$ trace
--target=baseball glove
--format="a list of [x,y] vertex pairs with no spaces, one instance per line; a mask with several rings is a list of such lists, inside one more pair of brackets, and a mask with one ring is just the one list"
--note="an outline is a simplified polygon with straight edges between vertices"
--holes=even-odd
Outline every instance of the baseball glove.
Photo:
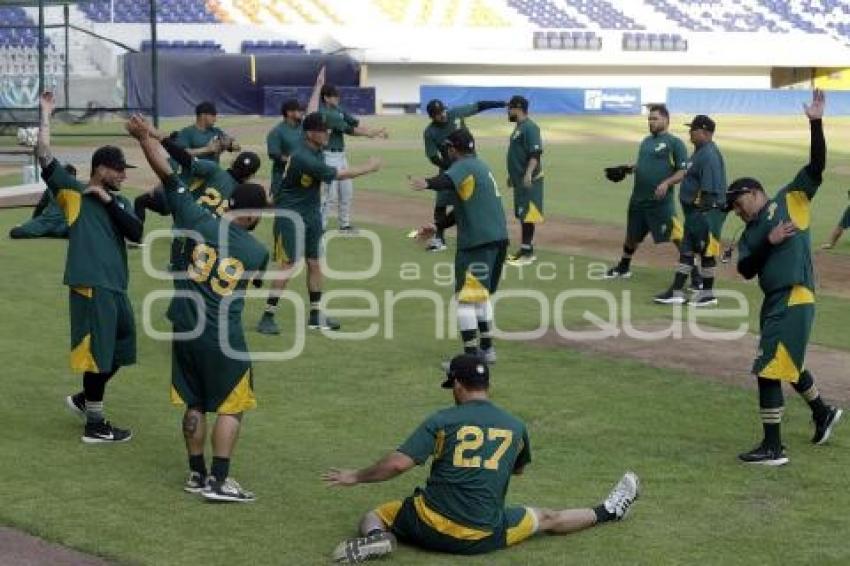
[[604,169],[605,175],[607,179],[615,183],[623,181],[628,173],[630,173],[632,169],[630,166],[620,165],[621,166],[609,167]]

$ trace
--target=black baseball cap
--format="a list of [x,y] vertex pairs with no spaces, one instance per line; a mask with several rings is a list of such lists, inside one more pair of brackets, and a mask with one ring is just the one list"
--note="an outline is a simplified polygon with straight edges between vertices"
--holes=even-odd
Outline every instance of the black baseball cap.
[[427,103],[426,107],[426,111],[429,117],[433,118],[444,111],[446,109],[445,105],[441,100],[437,99],[432,99]]
[[442,145],[453,147],[457,150],[467,154],[475,151],[475,141],[470,131],[464,127],[460,129],[456,130],[447,136]]
[[515,95],[508,101],[508,108],[520,108],[523,112],[527,112],[529,107],[529,101],[524,97],[520,95]]
[[231,170],[235,178],[240,181],[248,178],[255,174],[259,168],[261,163],[259,156],[253,152],[248,151],[246,152],[241,152],[234,160],[231,166]]
[[96,150],[92,156],[91,163],[91,168],[93,172],[98,166],[104,166],[111,169],[121,171],[130,168],[136,168],[135,166],[127,164],[122,150],[118,147],[106,145]]
[[480,355],[464,353],[457,356],[452,359],[446,372],[446,379],[440,386],[449,389],[453,387],[455,381],[459,381],[462,385],[480,388],[485,388],[489,386],[489,369],[486,363]]
[[260,209],[267,208],[268,202],[266,192],[263,186],[255,183],[245,183],[237,186],[234,190],[229,200],[229,207],[231,210],[238,209]]
[[321,87],[320,94],[321,98],[328,97],[336,97],[340,96],[339,89],[334,85],[330,84],[326,84]]
[[285,100],[282,104],[281,109],[281,115],[286,115],[288,112],[293,111],[304,110],[304,106],[295,98]]
[[324,115],[318,112],[312,112],[305,117],[302,123],[302,128],[305,132],[310,131],[318,132],[320,131],[328,131],[328,126],[326,121]]
[[714,133],[716,128],[716,124],[711,118],[706,115],[696,115],[690,123],[684,124],[692,130],[696,130],[699,129]]
[[217,111],[216,107],[214,103],[209,101],[205,101],[198,104],[195,110],[196,116],[199,116],[203,114],[217,115]]
[[763,187],[760,182],[756,179],[748,177],[744,177],[734,180],[728,187],[725,194],[725,202],[723,207],[723,211],[728,212],[734,208],[734,204],[738,197],[754,190],[763,190]]

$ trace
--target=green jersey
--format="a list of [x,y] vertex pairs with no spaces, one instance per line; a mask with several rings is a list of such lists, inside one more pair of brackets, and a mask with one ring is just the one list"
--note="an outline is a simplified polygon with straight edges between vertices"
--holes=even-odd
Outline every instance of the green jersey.
[[418,464],[423,464],[429,457],[433,458],[427,484],[420,492],[429,508],[465,526],[490,530],[494,530],[503,524],[504,502],[512,473],[520,470],[531,461],[529,439],[525,424],[505,411],[486,400],[474,400],[433,414],[417,428],[398,450],[411,458]]
[[335,179],[337,174],[336,168],[326,165],[323,154],[321,150],[316,150],[303,143],[290,157],[280,185],[272,188],[275,205],[279,208],[296,209],[300,211],[319,211],[321,204],[321,183],[329,183]]
[[488,243],[508,240],[505,216],[497,184],[490,168],[476,156],[471,155],[457,159],[445,173],[451,179],[457,198],[454,210],[457,223],[457,249],[468,249]]
[[533,180],[542,177],[542,162],[540,158],[543,151],[543,146],[539,127],[530,118],[518,123],[510,137],[507,155],[507,171],[513,187],[522,187],[522,182],[525,175],[529,160],[534,156],[539,160],[532,174]]
[[345,147],[344,135],[352,133],[354,129],[359,125],[359,121],[347,112],[341,107],[332,108],[325,105],[321,105],[319,111],[324,117],[330,132],[329,141],[324,150],[340,152],[344,151]]
[[[98,287],[121,292],[126,291],[128,284],[128,272],[125,239],[113,222],[105,206],[96,196],[83,194],[87,186],[71,175],[55,160],[49,166],[53,171],[46,180],[48,188],[56,198],[56,202],[63,211],[69,227],[69,239],[63,283],[69,286]],[[113,197],[122,209],[132,213],[132,204],[122,195],[112,192]]]
[[[225,133],[219,128],[213,126],[205,130],[201,130],[194,124],[180,130],[176,139],[176,143],[181,147],[188,149],[196,149],[206,147],[216,136],[221,136]],[[199,156],[197,158],[219,163],[219,156],[215,154]]]
[[[813,291],[815,286],[812,262],[810,229],[811,201],[817,192],[820,182],[811,177],[806,168],[802,168],[792,182],[781,189],[760,212],[756,218],[747,224],[738,244],[738,257],[739,271],[742,262],[756,262],[759,284],[765,294],[797,285],[801,285]],[[790,220],[796,228],[796,233],[777,246],[771,245],[768,240],[769,232],[779,224]]]
[[187,292],[192,296],[174,296],[169,307],[168,317],[173,323],[177,331],[191,331],[199,326],[197,298],[203,301],[204,332],[215,336],[221,325],[219,321],[226,321],[229,329],[241,329],[241,316],[244,306],[244,297],[239,295],[255,275],[265,270],[269,257],[268,251],[245,229],[231,222],[223,229],[222,220],[197,203],[191,193],[175,174],[162,185],[177,228],[196,232],[203,239],[192,243],[194,247],[190,252],[191,259],[186,272],[188,278],[174,287]]
[[301,125],[293,126],[288,122],[283,120],[269,132],[266,139],[268,155],[273,164],[271,186],[274,187],[280,184],[284,173],[285,165],[289,158],[302,143],[303,137],[303,132]]
[[712,140],[698,147],[692,155],[684,178],[680,187],[680,200],[683,205],[691,205],[701,208],[710,208],[716,205],[722,205],[725,200],[725,194],[727,186],[724,160],[716,144]]
[[[448,136],[455,131],[466,127],[464,119],[476,114],[480,111],[475,103],[451,108],[447,110],[447,120],[444,124],[432,121],[423,131],[423,139],[426,157],[432,162],[437,161],[448,165],[449,159],[445,149],[442,144]],[[447,168],[440,168],[443,172]]]
[[[655,207],[659,202],[655,197],[655,190],[660,183],[680,170],[686,170],[688,166],[688,154],[685,144],[677,137],[667,132],[649,135],[640,143],[634,174],[634,183],[631,198],[631,205]],[[672,201],[674,197],[674,191],[670,190],[663,201]]]

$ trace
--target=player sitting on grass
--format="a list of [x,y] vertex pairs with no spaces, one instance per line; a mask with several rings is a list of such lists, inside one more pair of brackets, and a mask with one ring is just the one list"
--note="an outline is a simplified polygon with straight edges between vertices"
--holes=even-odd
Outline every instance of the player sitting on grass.
[[604,501],[594,508],[556,510],[528,507],[505,507],[505,498],[512,475],[520,475],[531,460],[526,424],[489,401],[489,368],[478,356],[463,354],[452,359],[442,387],[452,390],[455,406],[434,413],[398,448],[371,466],[360,470],[330,468],[322,477],[329,485],[344,486],[387,481],[432,458],[431,470],[425,487],[416,489],[412,496],[380,505],[362,518],[359,527],[361,537],[341,542],[334,552],[333,560],[346,563],[359,562],[387,554],[393,550],[397,540],[428,550],[462,555],[481,554],[520,543],[536,533],[569,534],[606,522],[624,519],[639,494],[639,478],[632,472],[626,472]]
[[[52,191],[48,188],[43,193],[33,212],[30,220],[11,229],[9,235],[13,239],[56,238],[68,238],[68,226],[64,213],[53,195]],[[77,178],[77,169],[70,164],[64,164],[64,169],[70,177]],[[42,176],[46,183],[49,177],[42,170]]]
[[[250,280],[265,269],[268,261],[268,252],[250,233],[260,221],[260,211],[267,203],[264,187],[254,184],[239,184],[228,200],[228,214],[221,219],[196,202],[194,197],[173,171],[150,127],[140,116],[134,116],[127,123],[127,131],[138,140],[149,164],[161,181],[177,229],[192,230],[198,239],[187,252],[187,268],[182,293],[173,298],[167,313],[174,329],[171,397],[174,403],[186,406],[183,422],[183,433],[188,454],[190,473],[183,490],[200,494],[209,501],[246,502],[254,500],[254,494],[245,490],[229,476],[230,462],[245,411],[256,407],[253,385],[253,372],[241,322],[244,305],[244,290]],[[218,414],[212,433],[213,462],[208,476],[204,456],[206,433],[206,415],[210,411]],[[227,326],[220,328],[222,320]]]

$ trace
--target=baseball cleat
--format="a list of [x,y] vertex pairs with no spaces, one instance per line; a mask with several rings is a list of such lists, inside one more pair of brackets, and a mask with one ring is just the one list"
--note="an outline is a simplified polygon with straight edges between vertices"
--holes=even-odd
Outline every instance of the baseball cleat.
[[358,563],[390,554],[395,549],[397,544],[395,536],[386,530],[381,532],[367,536],[347,540],[339,544],[334,551],[332,557],[333,561],[339,563]]
[[210,477],[206,485],[200,493],[207,501],[227,503],[229,502],[246,503],[255,501],[256,497],[252,492],[245,490],[233,478],[228,478],[223,481]]
[[624,269],[619,265],[611,268],[603,275],[603,279],[614,279],[618,278],[627,279],[631,278],[632,274],[629,269],[622,270]]
[[338,320],[326,316],[319,311],[311,311],[310,316],[309,314],[308,328],[315,330],[319,329],[324,330],[339,330],[341,326]]
[[697,291],[688,303],[689,306],[700,308],[712,306],[716,306],[718,302],[717,298],[712,293],[704,291]]
[[198,494],[202,492],[205,487],[207,482],[205,477],[204,477],[199,473],[192,470],[184,484],[183,489],[185,492],[193,494]]
[[739,454],[738,459],[743,462],[749,464],[770,466],[775,467],[787,464],[790,460],[786,455],[783,446],[778,449],[768,447],[763,443],[748,452]]
[[257,325],[256,329],[258,333],[269,335],[276,335],[280,334],[280,330],[275,321],[274,316],[269,313],[264,313]]
[[85,417],[85,401],[84,394],[81,392],[73,395],[68,395],[65,399],[65,405],[69,412],[81,419]]
[[84,443],[91,444],[98,444],[102,443],[106,444],[119,443],[129,441],[132,437],[132,433],[130,430],[114,427],[107,421],[103,421],[96,423],[86,423],[83,436],[80,438]]
[[426,246],[426,251],[431,252],[440,252],[444,251],[448,248],[445,243],[442,239],[437,238],[433,238],[429,243],[427,247]]
[[490,348],[482,349],[481,351],[481,355],[486,363],[489,365],[495,364],[497,360],[497,356],[496,354],[495,347],[491,346]]
[[610,513],[615,515],[616,520],[621,520],[626,518],[634,501],[639,497],[640,487],[639,477],[633,472],[627,471],[622,477],[609,494],[603,504],[604,508]]
[[679,305],[684,304],[686,301],[683,291],[679,290],[669,289],[663,293],[656,295],[653,299],[655,303],[662,304],[668,304]]
[[824,444],[829,438],[833,428],[839,421],[844,411],[835,407],[829,407],[827,414],[825,415],[823,419],[815,419],[815,432],[811,443],[818,445]]
[[508,265],[517,266],[522,266],[531,264],[537,259],[532,250],[521,248],[516,252],[507,256],[505,261]]

